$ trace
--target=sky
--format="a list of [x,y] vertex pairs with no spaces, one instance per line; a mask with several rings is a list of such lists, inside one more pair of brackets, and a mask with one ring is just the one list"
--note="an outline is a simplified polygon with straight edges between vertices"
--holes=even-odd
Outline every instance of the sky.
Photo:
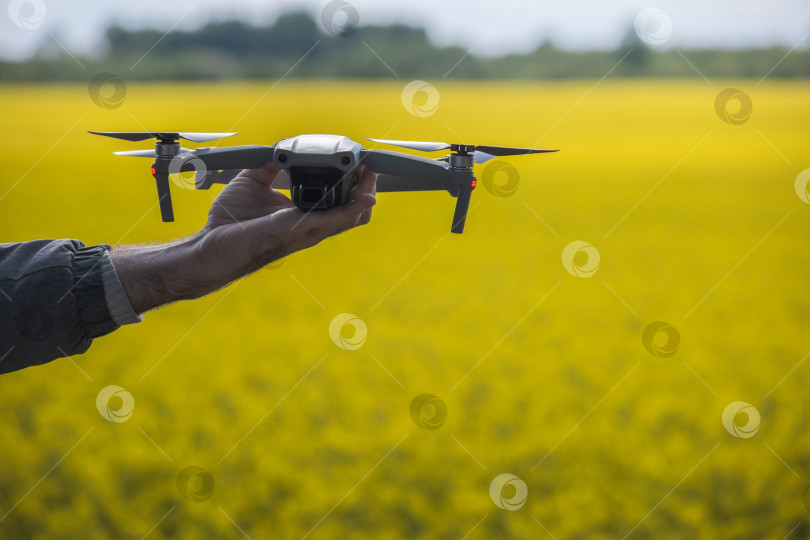
[[[403,23],[426,28],[432,40],[441,45],[459,45],[479,55],[488,56],[528,52],[548,38],[561,47],[578,50],[616,47],[641,10],[655,8],[664,13],[671,23],[665,42],[655,45],[663,48],[742,47],[766,47],[774,44],[804,48],[810,46],[810,0],[555,0],[501,0],[497,1],[459,0],[344,0],[352,5],[359,16],[361,25]],[[126,27],[190,30],[213,20],[238,18],[260,24],[273,22],[281,12],[304,8],[318,18],[329,0],[243,0],[227,2],[210,0],[2,0],[8,9],[0,13],[0,58],[23,59],[30,56],[45,42],[55,43],[76,55],[90,56],[102,46],[104,29],[113,22]]]

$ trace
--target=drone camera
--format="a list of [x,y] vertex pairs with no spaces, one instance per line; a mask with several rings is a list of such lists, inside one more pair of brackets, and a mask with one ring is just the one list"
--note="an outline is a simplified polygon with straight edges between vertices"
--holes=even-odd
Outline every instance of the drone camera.
[[289,168],[291,197],[295,205],[304,210],[313,209],[325,209],[344,204],[348,199],[348,190],[344,184],[345,173],[339,169],[331,167],[312,167],[298,166]]

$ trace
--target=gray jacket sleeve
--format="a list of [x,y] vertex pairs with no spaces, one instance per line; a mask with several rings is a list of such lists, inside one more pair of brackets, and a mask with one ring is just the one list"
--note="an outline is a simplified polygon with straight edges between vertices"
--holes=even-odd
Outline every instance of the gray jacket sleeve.
[[5,373],[48,362],[57,358],[81,354],[88,350],[94,338],[110,333],[121,325],[141,321],[140,316],[135,314],[118,278],[108,252],[110,248],[107,244],[87,247],[79,240],[38,240],[24,243],[0,243],[0,373]]

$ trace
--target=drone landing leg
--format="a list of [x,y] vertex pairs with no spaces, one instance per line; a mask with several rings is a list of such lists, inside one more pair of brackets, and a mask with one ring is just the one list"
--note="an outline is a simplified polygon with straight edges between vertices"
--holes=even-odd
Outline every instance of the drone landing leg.
[[452,233],[459,234],[463,233],[467,216],[473,188],[469,185],[461,186],[460,188],[455,208],[451,230]]
[[174,220],[173,210],[170,189],[169,179],[168,174],[156,173],[154,175],[156,182],[162,221],[165,222],[173,222]]

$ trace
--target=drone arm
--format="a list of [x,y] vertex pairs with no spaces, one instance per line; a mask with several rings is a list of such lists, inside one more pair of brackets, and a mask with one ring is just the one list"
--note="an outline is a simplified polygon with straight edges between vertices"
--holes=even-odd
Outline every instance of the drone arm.
[[445,190],[455,195],[454,185],[445,179],[440,180],[388,174],[379,174],[376,186],[376,191],[380,193],[385,192],[433,191],[440,191]]
[[451,229],[452,233],[459,234],[463,232],[470,203],[473,186],[471,173],[462,172],[448,167],[434,160],[393,152],[373,150],[365,150],[364,155],[364,163],[372,170],[378,173],[377,192],[396,191],[446,190],[457,199]]
[[381,150],[362,150],[360,162],[371,170],[379,174],[395,175],[402,178],[411,177],[434,180],[446,180],[448,169],[443,163],[427,158],[400,153]]
[[457,184],[453,182],[447,167],[443,164],[431,159],[394,152],[378,150],[364,150],[360,162],[378,174],[377,187],[377,192],[434,191],[449,191],[454,197],[457,192]]
[[182,172],[196,170],[195,164],[197,160],[201,161],[209,171],[219,170],[248,169],[260,168],[273,161],[275,146],[246,145],[222,148],[213,148],[186,154],[181,154],[176,158],[183,160],[177,172]]
[[197,173],[195,180],[195,186],[199,191],[200,189],[207,190],[214,184],[227,184],[236,177],[240,173],[242,169],[233,169],[231,170],[207,171],[203,173]]
[[[241,173],[243,169],[233,169],[231,170],[208,171],[205,175],[199,175],[196,187],[198,189],[209,189],[214,184],[228,184]],[[272,184],[273,189],[290,190],[290,180],[289,175],[280,173],[276,177]]]

